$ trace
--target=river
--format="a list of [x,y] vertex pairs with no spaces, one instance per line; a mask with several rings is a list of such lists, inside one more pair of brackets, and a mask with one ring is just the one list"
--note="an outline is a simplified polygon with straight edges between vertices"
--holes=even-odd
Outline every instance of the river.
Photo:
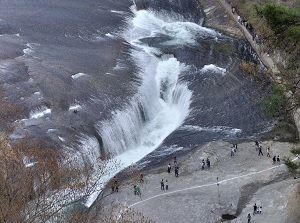
[[259,63],[258,59],[248,43],[212,29],[204,27],[204,15],[196,0],[147,1],[89,0],[33,0],[29,1],[15,0],[2,0],[0,10],[1,74],[0,83],[4,87],[6,98],[20,102],[25,108],[24,120],[16,120],[16,129],[10,139],[19,139],[29,131],[34,138],[42,139],[46,146],[60,147],[66,153],[76,153],[85,162],[95,163],[101,154],[110,153],[122,162],[122,168],[139,161],[140,167],[156,165],[172,156],[184,153],[204,143],[220,139],[235,142],[260,136],[270,131],[272,123],[257,105],[265,90],[253,84],[239,68],[242,61]]

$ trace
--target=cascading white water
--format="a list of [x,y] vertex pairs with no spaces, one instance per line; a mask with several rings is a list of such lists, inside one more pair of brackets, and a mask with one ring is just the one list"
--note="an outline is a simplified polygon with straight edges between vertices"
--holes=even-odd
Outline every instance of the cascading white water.
[[[137,74],[139,84],[138,91],[134,97],[120,110],[114,111],[111,119],[104,122],[98,123],[98,129],[103,141],[103,145],[105,150],[115,155],[127,166],[137,161],[158,147],[166,137],[181,125],[189,113],[192,93],[188,88],[186,83],[180,80],[180,75],[188,70],[188,67],[181,63],[171,55],[163,55],[157,48],[151,47],[141,42],[140,39],[160,33],[167,34],[183,44],[191,44],[195,39],[195,29],[198,33],[205,33],[214,38],[218,34],[211,30],[189,22],[184,22],[182,17],[176,16],[177,23],[173,18],[153,12],[144,10],[136,11],[133,6],[132,10],[135,16],[127,20],[128,24],[122,36],[135,48],[130,54],[133,60],[140,71]],[[157,54],[162,55],[160,58],[156,57]]]
[[[138,160],[158,147],[165,138],[173,131],[181,125],[189,113],[189,108],[192,94],[187,85],[179,80],[180,73],[188,68],[171,56],[164,56],[161,60],[155,57],[144,53],[144,57],[139,53],[139,60],[152,61],[139,73],[140,83],[138,92],[129,102],[123,110],[119,110],[114,112],[112,119],[101,123],[99,127],[99,131],[103,141],[104,148],[108,151],[117,155],[126,166]],[[130,154],[136,154],[131,156],[126,158],[124,157]]]

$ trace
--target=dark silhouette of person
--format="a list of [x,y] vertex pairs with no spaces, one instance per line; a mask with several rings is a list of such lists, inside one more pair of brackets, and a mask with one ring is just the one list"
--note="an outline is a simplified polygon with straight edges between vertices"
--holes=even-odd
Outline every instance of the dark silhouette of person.
[[273,159],[273,164],[275,164],[276,160],[276,156],[274,156]]
[[251,219],[251,216],[249,212],[247,218],[248,219],[248,223],[250,223]]
[[255,141],[256,149],[257,151],[259,148],[259,142],[257,141]]
[[168,164],[167,170],[169,174],[171,171],[171,164]]
[[267,151],[267,157],[270,157],[271,158],[270,154],[269,151],[270,153],[270,148],[268,146]]
[[177,160],[175,156],[174,159],[174,165],[177,166]]
[[116,180],[114,184],[115,188],[115,190],[118,194],[119,186],[119,185],[117,181]]
[[253,210],[253,215],[255,215],[257,211],[257,207],[256,202],[253,207],[254,209],[253,208],[254,212]]
[[175,167],[175,177],[178,177],[178,174],[179,170],[178,172],[178,167]]
[[140,183],[144,183],[144,176],[142,172],[140,175]]
[[162,178],[161,185],[161,190],[164,190],[164,182]]
[[210,161],[208,157],[206,161],[207,167],[207,169],[210,169]]
[[262,147],[260,145],[259,148],[259,154],[257,155],[263,155],[262,151]]
[[280,165],[280,159],[278,154],[277,159],[277,161]]

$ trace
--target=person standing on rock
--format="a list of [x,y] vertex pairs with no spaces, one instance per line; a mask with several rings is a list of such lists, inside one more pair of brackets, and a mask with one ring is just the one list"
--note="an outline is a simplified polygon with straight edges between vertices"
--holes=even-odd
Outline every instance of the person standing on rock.
[[168,189],[168,181],[167,179],[165,183],[166,189],[167,191]]
[[136,185],[136,193],[138,196],[142,196],[141,195],[140,185]]
[[235,152],[237,152],[237,144],[234,144]]
[[177,165],[175,168],[175,177],[178,177],[178,171],[179,173],[178,169],[179,169]]
[[144,183],[144,176],[142,172],[140,175],[140,183]]
[[208,171],[210,168],[210,161],[208,157],[206,161],[207,167]]
[[234,156],[234,148],[235,147],[231,148],[231,156]]
[[248,219],[248,223],[250,223],[251,219],[251,216],[249,212],[247,218]]
[[273,159],[273,164],[277,163],[276,162],[276,156],[274,156]]
[[205,163],[204,159],[202,161],[201,168],[203,171],[205,167]]
[[255,202],[255,205],[253,207],[253,215],[255,215],[257,211],[257,206]]
[[262,150],[262,146],[260,144],[259,149],[259,154],[257,155],[262,155],[263,156]]
[[280,161],[279,154],[277,157],[277,161],[280,166]]
[[270,153],[270,148],[268,146],[267,151],[267,157],[270,157],[271,158],[270,154],[269,151]]
[[164,180],[162,178],[161,185],[161,190],[164,190]]
[[167,170],[169,174],[171,171],[171,164],[168,164]]
[[119,185],[117,181],[114,182],[115,191],[118,193],[119,187]]

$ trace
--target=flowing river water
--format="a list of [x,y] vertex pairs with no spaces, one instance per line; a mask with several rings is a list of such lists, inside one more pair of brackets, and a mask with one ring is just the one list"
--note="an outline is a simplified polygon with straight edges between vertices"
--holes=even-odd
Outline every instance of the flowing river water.
[[[138,161],[140,166],[155,165],[171,156],[185,152],[207,142],[221,139],[231,141],[244,140],[263,135],[270,130],[272,124],[257,105],[268,85],[263,89],[253,85],[239,68],[242,61],[259,63],[257,56],[245,41],[233,38],[223,33],[203,26],[204,16],[201,6],[194,0],[128,1],[108,0],[33,0],[29,1],[17,0],[2,0],[0,11],[1,72],[0,83],[4,87],[6,98],[19,101],[26,108],[24,119],[15,121],[17,127],[11,139],[20,139],[28,131],[35,137],[43,140],[47,145],[58,146],[66,153],[76,154],[84,162],[95,163],[101,154],[110,153],[123,163],[121,169]],[[96,195],[90,199],[88,206],[94,201]]]

